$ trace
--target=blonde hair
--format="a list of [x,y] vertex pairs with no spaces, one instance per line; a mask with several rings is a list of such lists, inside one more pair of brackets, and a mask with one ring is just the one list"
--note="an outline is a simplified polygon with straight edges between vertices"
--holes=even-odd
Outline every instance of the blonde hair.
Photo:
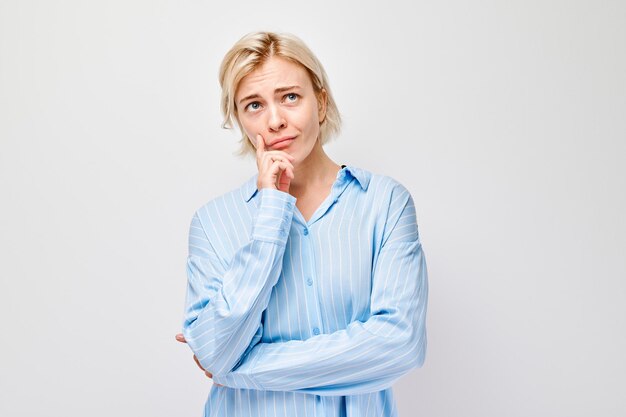
[[322,100],[322,92],[326,91],[326,114],[320,125],[319,139],[322,145],[335,135],[339,133],[341,125],[341,118],[330,89],[326,73],[321,63],[303,41],[291,34],[280,34],[269,32],[255,32],[246,35],[242,38],[227,52],[220,66],[219,79],[222,90],[221,105],[224,120],[222,127],[228,129],[236,122],[242,134],[238,156],[253,155],[257,152],[242,127],[237,115],[235,95],[238,86],[243,78],[265,63],[270,57],[279,57],[300,65],[305,69],[309,75],[318,100]]

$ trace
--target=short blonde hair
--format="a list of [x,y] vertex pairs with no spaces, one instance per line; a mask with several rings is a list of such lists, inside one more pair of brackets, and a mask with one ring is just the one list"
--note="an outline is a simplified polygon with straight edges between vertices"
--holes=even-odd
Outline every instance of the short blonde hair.
[[291,34],[280,34],[269,32],[255,32],[246,35],[242,38],[227,52],[220,66],[219,79],[222,90],[221,105],[224,121],[221,127],[229,129],[236,122],[242,132],[241,145],[238,155],[253,155],[257,152],[242,127],[237,115],[235,96],[239,84],[243,78],[255,70],[272,57],[279,57],[300,65],[306,69],[309,75],[318,100],[322,100],[322,92],[326,91],[326,114],[320,125],[319,139],[322,145],[335,135],[339,133],[341,125],[341,118],[330,89],[326,73],[321,63],[303,41]]

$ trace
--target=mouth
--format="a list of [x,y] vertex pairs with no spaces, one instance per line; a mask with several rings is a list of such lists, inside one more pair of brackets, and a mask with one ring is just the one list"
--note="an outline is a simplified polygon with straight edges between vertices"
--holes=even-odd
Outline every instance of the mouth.
[[281,149],[288,146],[292,143],[295,138],[295,136],[293,137],[288,137],[280,138],[273,142],[270,146],[273,149]]

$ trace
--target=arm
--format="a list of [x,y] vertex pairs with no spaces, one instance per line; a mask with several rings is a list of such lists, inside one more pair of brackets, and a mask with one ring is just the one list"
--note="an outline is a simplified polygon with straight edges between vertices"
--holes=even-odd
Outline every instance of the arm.
[[250,241],[236,251],[228,265],[215,253],[196,212],[191,223],[189,238],[189,254],[187,262],[188,283],[183,328],[184,337],[204,369],[215,376],[230,372],[248,350],[260,339],[262,327],[260,327],[261,316],[269,301],[272,289],[281,274],[282,260],[293,214],[295,197],[281,191],[263,188],[259,193],[259,205],[253,227]]
[[238,367],[228,374],[213,378],[215,382],[229,387],[284,391],[297,391],[320,395],[351,395],[381,390],[389,387],[401,376],[413,368],[421,366],[425,358],[426,338],[425,324],[428,288],[426,264],[418,234],[413,201],[409,193],[406,191],[392,202],[387,221],[387,229],[373,272],[371,299],[371,315],[366,322],[353,322],[345,329],[329,334],[318,335],[303,341],[295,340],[279,343],[260,343],[254,346]]

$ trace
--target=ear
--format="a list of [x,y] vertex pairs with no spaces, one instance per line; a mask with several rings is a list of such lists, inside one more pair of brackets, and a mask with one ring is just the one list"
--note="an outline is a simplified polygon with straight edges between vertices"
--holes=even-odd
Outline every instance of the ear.
[[322,124],[325,119],[326,115],[327,105],[327,98],[328,98],[326,90],[322,88],[318,94],[317,95],[318,109],[318,113],[319,123]]

